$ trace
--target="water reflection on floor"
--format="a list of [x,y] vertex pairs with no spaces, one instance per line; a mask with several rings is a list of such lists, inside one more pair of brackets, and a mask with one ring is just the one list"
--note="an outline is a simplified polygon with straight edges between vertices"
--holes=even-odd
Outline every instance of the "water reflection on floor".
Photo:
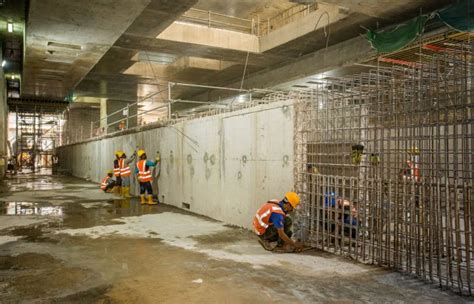
[[4,202],[0,204],[0,214],[11,215],[31,215],[50,216],[54,216],[61,217],[63,214],[63,208],[60,206],[41,206],[37,203],[23,202]]

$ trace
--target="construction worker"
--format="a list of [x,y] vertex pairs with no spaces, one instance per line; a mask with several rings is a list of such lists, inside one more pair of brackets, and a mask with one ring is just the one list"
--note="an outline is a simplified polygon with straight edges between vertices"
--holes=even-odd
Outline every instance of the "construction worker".
[[294,192],[288,192],[281,201],[275,200],[270,200],[257,210],[253,220],[254,231],[259,237],[260,244],[267,250],[273,251],[277,246],[279,247],[284,247],[288,251],[300,251],[302,248],[302,244],[291,239],[292,233],[291,229],[292,223],[291,218],[287,216],[290,213],[300,204],[300,197]]
[[420,182],[421,180],[421,174],[419,166],[419,158],[420,152],[418,148],[419,147],[413,146],[415,147],[412,147],[407,150],[408,158],[405,163],[400,173],[400,177],[401,176],[403,180],[407,180],[409,181],[413,180],[416,182]]
[[121,187],[122,182],[120,174],[121,173],[120,162],[119,162],[124,152],[120,150],[116,150],[118,151],[115,151],[115,155],[116,159],[114,160],[114,164],[113,168],[114,168],[113,172],[116,179],[116,186],[117,184],[116,191],[117,189],[116,193],[118,194],[122,194]]
[[[147,156],[144,150],[138,150],[137,155],[139,159],[136,165],[135,174],[136,172],[140,187],[140,201],[142,205],[147,203],[150,205],[156,205],[157,203],[153,201],[152,178],[152,172],[151,167],[155,167],[159,160],[158,159],[154,161],[147,160]],[[148,194],[148,202],[145,201],[145,195]]]
[[118,160],[119,168],[120,168],[121,188],[121,193],[122,197],[128,198],[132,197],[130,195],[130,182],[131,170],[129,166],[129,164],[135,160],[136,156],[136,152],[135,151],[131,158],[127,159],[127,157],[125,153],[121,151],[119,152],[122,152]]
[[100,189],[104,191],[105,192],[111,192],[112,189],[116,186],[116,182],[113,178],[113,172],[114,171],[110,170],[107,172],[107,176],[102,180]]

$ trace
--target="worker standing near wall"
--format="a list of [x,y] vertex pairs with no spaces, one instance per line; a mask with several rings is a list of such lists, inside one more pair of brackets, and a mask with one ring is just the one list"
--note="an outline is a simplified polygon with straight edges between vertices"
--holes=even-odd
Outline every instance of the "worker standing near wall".
[[113,172],[116,179],[116,186],[117,184],[116,190],[116,194],[120,194],[122,193],[121,188],[121,183],[122,185],[121,178],[121,174],[120,176],[121,171],[120,166],[120,160],[124,152],[120,150],[116,150],[118,151],[115,151],[115,155],[116,159],[114,161],[113,168],[114,168]]
[[130,184],[131,170],[129,166],[129,164],[135,160],[136,158],[136,152],[134,152],[132,156],[128,160],[126,155],[123,151],[118,161],[120,170],[121,186],[121,193],[122,197],[126,198],[130,198]]
[[[140,201],[142,205],[148,203],[148,205],[156,205],[157,203],[153,201],[152,178],[152,167],[155,167],[159,160],[159,159],[153,161],[147,160],[147,156],[144,150],[138,150],[137,155],[139,159],[136,165],[135,174],[136,172],[140,187]],[[145,201],[145,195],[148,194],[148,202]]]
[[[300,197],[294,192],[288,192],[282,201],[275,200],[271,200],[264,204],[257,212],[253,220],[254,231],[260,237],[259,241],[264,248],[271,251],[277,247],[286,247],[285,250],[290,251],[299,251],[304,247],[301,243],[293,241],[291,238],[292,234],[292,221],[288,214],[292,212],[300,203]],[[278,244],[271,244],[276,242]]]

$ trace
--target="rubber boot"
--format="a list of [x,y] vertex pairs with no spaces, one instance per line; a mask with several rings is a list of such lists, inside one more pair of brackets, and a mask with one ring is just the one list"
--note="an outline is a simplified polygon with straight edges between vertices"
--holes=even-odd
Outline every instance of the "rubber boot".
[[145,199],[145,195],[140,195],[140,201],[141,205],[142,205],[146,204]]
[[130,193],[130,187],[122,187],[122,197],[127,198],[131,198]]
[[114,193],[115,194],[119,196],[121,196],[122,191],[122,187],[118,186],[117,186]]
[[154,196],[150,195],[148,197],[148,205],[156,205],[157,203],[153,201],[153,197]]

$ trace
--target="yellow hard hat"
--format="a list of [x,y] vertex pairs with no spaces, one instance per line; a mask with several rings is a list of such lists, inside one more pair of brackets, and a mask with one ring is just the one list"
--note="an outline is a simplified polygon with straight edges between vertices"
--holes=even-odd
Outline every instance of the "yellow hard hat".
[[107,173],[107,175],[113,174],[113,170],[108,170]]
[[300,201],[300,199],[298,195],[294,192],[287,192],[285,195],[285,200],[294,208],[295,208],[299,205]]
[[415,146],[413,146],[408,149],[407,150],[408,153],[410,154],[419,155],[420,153],[419,148]]
[[124,153],[124,152],[120,150],[116,150],[118,151],[115,151],[115,155],[119,157],[122,157]]
[[144,154],[145,154],[145,151],[141,149],[142,150],[138,150],[137,152],[137,156],[140,157]]

